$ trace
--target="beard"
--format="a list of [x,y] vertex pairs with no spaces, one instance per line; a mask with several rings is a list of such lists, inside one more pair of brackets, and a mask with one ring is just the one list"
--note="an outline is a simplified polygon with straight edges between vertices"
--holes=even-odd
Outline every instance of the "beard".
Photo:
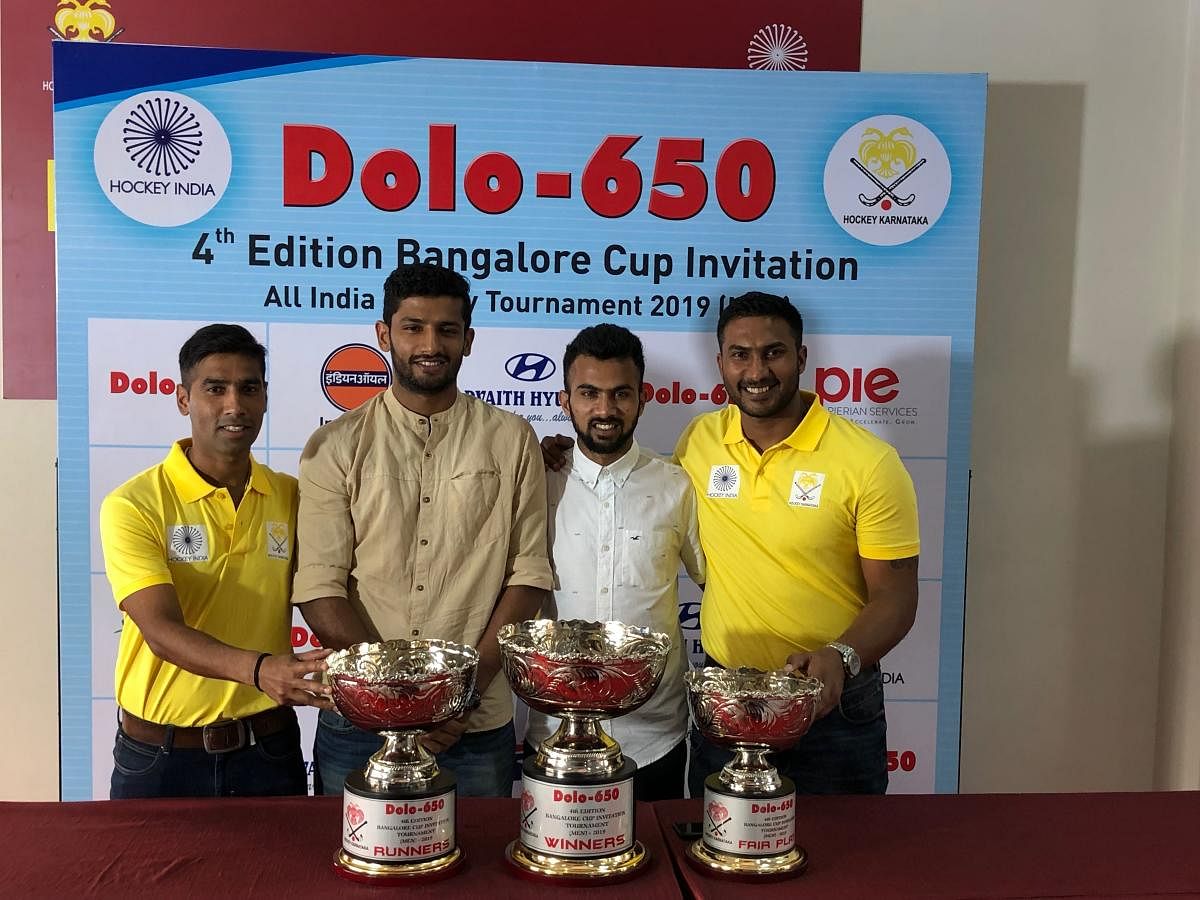
[[[598,454],[609,455],[627,450],[632,443],[637,422],[639,417],[635,417],[627,429],[622,427],[623,423],[618,419],[590,419],[582,429],[573,413],[571,419],[579,441],[583,446],[593,453]],[[593,425],[609,423],[619,425],[611,436],[599,437],[592,432]]]
[[[427,357],[412,357],[402,361],[393,350],[391,356],[395,381],[410,392],[425,395],[436,395],[455,384],[462,362],[461,356],[456,362],[445,356]],[[422,359],[433,359],[445,361],[445,368],[439,373],[423,373],[415,363]]]

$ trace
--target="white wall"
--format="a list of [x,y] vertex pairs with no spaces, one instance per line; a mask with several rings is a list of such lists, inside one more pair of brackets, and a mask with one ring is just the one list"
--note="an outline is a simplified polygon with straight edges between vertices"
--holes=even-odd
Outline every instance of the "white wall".
[[[862,68],[883,71],[984,71],[991,72],[977,341],[962,751],[963,791],[1200,788],[1200,489],[1200,412],[1188,388],[1200,382],[1200,239],[1190,223],[1200,190],[1200,0],[1131,3],[1111,0],[865,0]],[[0,401],[0,571],[6,573],[0,603],[12,688],[0,758],[0,800],[57,798],[57,663],[53,403]]]

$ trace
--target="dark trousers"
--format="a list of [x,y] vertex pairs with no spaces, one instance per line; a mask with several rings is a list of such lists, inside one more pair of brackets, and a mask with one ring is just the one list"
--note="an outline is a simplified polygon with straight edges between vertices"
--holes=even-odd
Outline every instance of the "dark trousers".
[[[876,664],[846,682],[838,708],[812,724],[808,732],[792,750],[768,755],[767,759],[783,774],[795,781],[797,792],[803,794],[881,794],[886,792],[888,781],[884,696],[880,669]],[[733,757],[732,753],[705,740],[693,726],[689,734],[691,761],[688,780],[691,797],[703,797],[705,778],[719,770]]]
[[114,766],[110,786],[110,799],[170,797],[263,796],[303,795],[307,793],[307,774],[300,743],[300,730],[294,718],[289,726],[250,745],[227,753],[211,754],[202,749],[179,749],[173,747],[173,736],[170,732],[160,746],[131,739],[118,727],[114,748]]
[[639,767],[634,776],[634,787],[635,801],[644,802],[684,798],[685,774],[687,759],[687,740],[683,738],[668,753],[644,767]]

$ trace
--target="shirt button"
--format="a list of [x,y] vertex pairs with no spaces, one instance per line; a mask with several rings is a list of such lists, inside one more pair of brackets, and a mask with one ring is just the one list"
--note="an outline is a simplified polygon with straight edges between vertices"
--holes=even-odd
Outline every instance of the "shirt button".
[[421,499],[423,503],[427,504],[431,501],[429,496],[425,496]]
[[415,637],[419,636],[419,629],[412,629],[411,633],[413,637]]
[[601,551],[609,551],[610,548],[609,545],[603,545],[601,549],[603,550]]
[[423,426],[429,425],[428,424],[427,420],[424,419],[420,419],[418,423]]
[[421,585],[417,585],[415,589],[419,592],[423,592],[425,586]]
[[424,455],[424,459],[428,459],[432,458],[432,454],[429,452],[425,452]]
[[419,543],[421,547],[422,546],[427,546],[429,542],[428,541],[427,539],[420,539]]
[[230,532],[233,530],[233,525],[225,525],[224,528],[225,531]]
[[609,589],[606,587],[602,587],[600,593],[603,594],[607,594]]

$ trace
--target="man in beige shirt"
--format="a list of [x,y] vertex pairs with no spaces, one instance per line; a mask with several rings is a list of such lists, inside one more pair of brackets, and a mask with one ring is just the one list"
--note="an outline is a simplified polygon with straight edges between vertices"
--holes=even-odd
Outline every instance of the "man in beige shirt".
[[[502,625],[535,617],[552,582],[547,554],[545,480],[540,451],[532,429],[523,419],[459,392],[455,379],[474,338],[468,282],[461,275],[436,265],[418,264],[397,268],[385,282],[382,321],[375,323],[378,345],[392,356],[393,387],[313,433],[300,462],[299,553],[293,600],[324,647],[341,648],[361,641],[438,638],[474,645],[480,653],[477,686],[482,701],[477,709],[427,735],[422,741],[458,778],[459,793],[468,796],[509,796],[511,789],[515,742],[510,691],[501,671],[497,632]],[[316,783],[323,793],[340,794],[347,774],[361,768],[382,742],[331,711],[321,712],[315,741]]]

